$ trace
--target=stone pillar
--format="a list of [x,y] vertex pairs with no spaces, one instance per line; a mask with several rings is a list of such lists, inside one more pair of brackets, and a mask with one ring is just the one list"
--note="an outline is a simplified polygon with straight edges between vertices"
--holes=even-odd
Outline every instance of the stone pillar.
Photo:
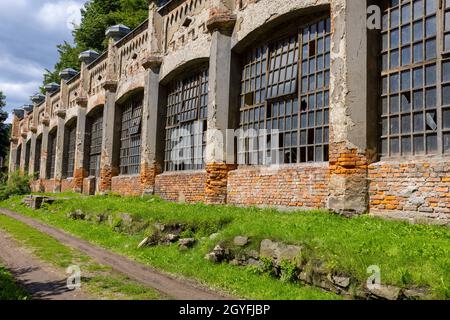
[[9,175],[16,171],[17,170],[15,160],[16,162],[17,152],[17,143],[15,142],[11,139],[10,145],[9,160]]
[[102,148],[101,159],[100,163],[101,169],[98,189],[100,193],[104,193],[110,191],[112,186],[112,178],[119,174],[118,158],[120,135],[120,130],[116,129],[121,127],[118,118],[116,115],[116,95],[117,85],[116,62],[117,48],[114,44],[131,30],[127,27],[122,25],[118,25],[107,28],[106,35],[109,41],[108,48],[108,57],[106,77],[104,84],[105,94],[105,103],[103,117],[103,125]]
[[74,191],[79,193],[83,193],[83,181],[86,176],[87,178],[87,170],[84,165],[85,163],[84,157],[85,153],[85,147],[86,125],[86,114],[87,100],[77,100],[77,117],[76,140],[75,154],[74,173]]
[[26,146],[26,137],[24,138],[25,135],[23,135],[22,138],[22,145],[20,157],[19,170],[21,174],[25,174],[25,170]]
[[63,166],[64,148],[65,126],[65,113],[60,110],[57,114],[57,130],[56,143],[55,166],[55,172],[54,177],[55,181],[54,188],[53,192],[61,192],[61,184],[63,176]]
[[208,204],[221,204],[226,203],[227,191],[228,172],[236,168],[235,163],[227,163],[226,154],[226,141],[227,129],[234,128],[233,119],[233,114],[230,103],[231,97],[230,87],[231,79],[231,62],[232,58],[231,51],[231,36],[236,20],[235,16],[230,14],[224,7],[211,9],[207,26],[212,36],[211,47],[209,73],[209,78],[207,136],[206,156],[205,160],[206,164],[207,179],[205,189],[205,202]]
[[155,180],[156,176],[163,171],[164,161],[164,137],[165,129],[164,125],[165,119],[165,110],[160,108],[162,96],[159,81],[160,68],[162,63],[161,52],[158,41],[161,37],[162,18],[157,10],[157,1],[149,1],[149,26],[148,31],[150,39],[148,49],[149,54],[142,60],[142,66],[146,69],[144,95],[142,122],[141,158],[141,169],[140,173],[142,188],[144,194],[154,194]]
[[366,1],[354,0],[337,0],[332,2],[331,9],[332,32],[331,51],[330,106],[330,172],[329,195],[327,206],[331,210],[339,214],[348,215],[360,214],[366,212],[368,208],[368,167],[369,161],[368,154],[375,152],[376,148],[372,146],[369,139],[370,131],[368,122],[378,121],[368,117],[367,107],[368,103],[367,89],[368,85],[367,66],[367,12]]

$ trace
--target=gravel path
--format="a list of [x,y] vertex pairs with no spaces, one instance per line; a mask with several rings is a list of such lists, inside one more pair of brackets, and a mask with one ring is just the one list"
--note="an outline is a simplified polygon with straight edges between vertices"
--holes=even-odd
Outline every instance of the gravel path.
[[0,208],[0,213],[15,219],[51,236],[63,244],[76,249],[84,253],[100,263],[111,267],[115,270],[145,285],[153,288],[165,295],[180,300],[214,300],[233,299],[233,298],[203,287],[193,281],[183,279],[179,279],[163,273],[155,269],[104,249],[90,243],[68,234],[65,232],[42,223],[32,218],[19,214],[7,209]]
[[12,273],[20,285],[31,295],[32,299],[45,300],[86,300],[90,298],[80,290],[71,291],[66,287],[67,276],[63,270],[59,270],[40,260],[28,250],[23,248],[18,242],[13,239],[4,231],[0,229],[0,260],[5,267]]

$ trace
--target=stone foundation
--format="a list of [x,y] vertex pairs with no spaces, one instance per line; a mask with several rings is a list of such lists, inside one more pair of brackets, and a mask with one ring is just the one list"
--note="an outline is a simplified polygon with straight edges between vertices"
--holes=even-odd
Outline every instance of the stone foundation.
[[227,200],[227,188],[229,172],[237,167],[234,165],[230,165],[222,163],[216,163],[214,164],[207,164],[206,169],[207,177],[205,191],[205,202],[208,204],[225,204]]
[[249,206],[253,205],[260,206],[272,206],[293,207],[321,209],[325,208],[328,196],[329,171],[327,162],[318,164],[307,164],[285,165],[277,169],[251,167],[238,169],[229,173],[228,184],[228,196],[227,200],[228,204]]
[[83,194],[86,195],[95,195],[96,191],[96,178],[94,177],[90,177],[83,179]]
[[61,182],[61,192],[65,192],[74,191],[75,183],[75,179],[73,178],[68,178],[66,179],[62,179]]
[[205,190],[207,175],[205,171],[189,171],[187,172],[181,172],[165,173],[157,176],[155,183],[155,194],[166,200],[171,201],[194,203],[205,201]]

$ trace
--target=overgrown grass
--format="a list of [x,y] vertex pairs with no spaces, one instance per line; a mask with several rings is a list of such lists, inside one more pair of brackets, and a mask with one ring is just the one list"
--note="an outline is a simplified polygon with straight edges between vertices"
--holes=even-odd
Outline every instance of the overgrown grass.
[[0,300],[24,300],[28,299],[28,295],[15,281],[15,280],[9,271],[7,271],[4,267],[0,265]]
[[[224,264],[215,265],[205,260],[203,256],[221,241],[230,242],[237,234],[251,237],[251,246],[258,247],[261,239],[267,238],[304,246],[307,257],[325,261],[330,269],[349,274],[363,282],[368,278],[367,268],[372,265],[380,266],[382,283],[401,286],[429,286],[435,298],[450,299],[450,230],[444,227],[419,225],[385,220],[366,216],[349,219],[333,215],[323,211],[281,213],[277,211],[251,208],[178,204],[165,202],[153,197],[142,198],[105,196],[79,197],[70,200],[58,201],[46,210],[32,211],[19,204],[21,198],[13,198],[0,204],[46,222],[109,249],[175,274],[195,278],[208,285],[224,289],[241,297],[259,299],[331,299],[337,297],[316,289],[279,281],[269,277],[256,275],[248,270]],[[203,238],[194,249],[181,254],[175,246],[158,246],[139,250],[135,247],[142,239],[143,233],[128,235],[112,231],[107,225],[67,219],[66,214],[77,209],[92,214],[105,213],[109,214],[128,213],[150,222],[180,222],[196,228],[195,236],[199,239],[220,231],[218,239]]]
[[[82,282],[82,287],[87,289],[87,292],[93,294],[100,299],[137,299],[152,300],[162,298],[159,294],[153,290],[142,286],[121,275],[114,272],[108,267],[93,262],[89,257],[74,249],[65,246],[53,238],[23,223],[0,214],[0,229],[5,231],[26,247],[32,250],[36,256],[58,268],[66,268],[71,265],[77,265],[81,268]],[[0,279],[0,299],[1,297],[2,283]]]

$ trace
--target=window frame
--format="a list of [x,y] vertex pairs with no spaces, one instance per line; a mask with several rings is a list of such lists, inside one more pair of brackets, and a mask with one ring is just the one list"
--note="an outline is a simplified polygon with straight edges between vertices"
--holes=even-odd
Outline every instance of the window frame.
[[63,169],[63,177],[68,178],[74,178],[75,164],[76,142],[76,136],[77,124],[75,120],[75,122],[70,124],[71,125],[66,125],[64,133],[65,133],[64,143],[63,164],[64,164]]
[[102,111],[88,117],[87,145],[87,149],[86,154],[88,159],[87,164],[88,171],[88,175],[92,177],[99,177],[101,168],[100,164],[101,158],[102,147],[103,139],[103,115]]
[[[179,172],[205,169],[206,131],[207,127],[208,101],[209,69],[209,65],[201,65],[187,75],[177,78],[170,83],[168,87],[165,107],[166,107],[165,142],[164,155],[164,171],[171,172]],[[184,161],[180,164],[175,163],[170,157],[176,145],[178,145],[181,151],[190,149],[190,164],[186,164]],[[183,137],[177,136],[180,141],[172,141],[172,133],[177,131],[186,130],[190,132],[189,137],[192,145],[180,146]],[[197,148],[201,143],[201,153]]]
[[[448,52],[444,52],[444,17],[445,11],[450,11],[450,7],[445,8],[445,1],[450,5],[450,0],[436,0],[436,11],[427,12],[427,1],[422,1],[422,15],[414,17],[414,1],[403,2],[399,1],[395,6],[391,6],[391,0],[384,0],[382,9],[383,23],[381,32],[380,73],[379,132],[379,152],[381,160],[400,159],[414,159],[432,156],[442,156],[450,153],[450,149],[446,151],[444,139],[448,139],[447,148],[450,143],[450,128],[444,128],[444,110],[450,110],[450,105],[443,105],[444,88],[447,83],[450,91],[450,79],[445,83],[443,71],[445,62],[450,62]],[[426,42],[435,39],[435,57],[426,58]],[[401,48],[410,46],[410,63],[402,65]],[[398,50],[398,67],[390,66],[389,53],[391,49]],[[422,43],[422,59],[415,63],[414,56],[414,45],[418,43]],[[398,29],[398,47],[391,47],[391,33],[392,29]],[[409,42],[402,43],[402,29],[409,24]],[[435,15],[435,25],[431,28],[435,32],[427,36],[427,20],[432,19]],[[391,28],[391,13],[394,9],[398,11],[398,24]],[[391,84],[390,77],[398,75],[397,91],[391,93]],[[414,39],[415,26],[420,20],[422,25],[421,29],[422,37]],[[391,96],[398,95],[396,112],[391,112]],[[410,5],[409,20],[403,21],[402,8]],[[415,86],[415,75],[421,75],[421,85]],[[405,76],[405,84],[410,83],[403,88],[402,75],[410,74],[408,82]],[[435,73],[435,80],[428,83],[427,75]],[[398,141],[392,150],[391,140]],[[434,96],[435,107],[428,104],[433,101]],[[415,108],[418,101],[422,107]],[[416,145],[416,141],[422,141],[421,145]],[[394,117],[394,124],[389,120]],[[403,98],[405,105],[401,104]],[[437,143],[435,149],[433,143]],[[396,122],[398,126],[393,126]]]
[[[283,128],[277,150],[284,164],[319,163],[329,161],[329,116],[330,74],[331,38],[332,34],[330,12],[320,12],[300,25],[296,24],[289,31],[279,32],[276,36],[246,50],[243,55],[244,59],[241,69],[239,112],[240,116],[239,129],[247,130],[253,128],[261,130],[279,129],[282,123]],[[274,64],[275,69],[296,70],[291,76],[289,90],[273,95],[268,92],[270,87],[287,83],[286,76],[272,84],[270,74],[272,66],[272,57],[288,52],[285,65],[282,60],[277,68],[276,60]],[[245,166],[268,165],[267,158],[276,155],[272,150],[266,158],[258,145],[258,150],[248,150],[249,138],[245,136],[238,144],[246,147],[242,150],[238,150],[238,163]],[[256,78],[264,76],[265,84],[258,87],[257,81],[252,81],[254,77],[247,77],[249,66],[251,76],[253,64],[264,66],[267,68],[256,74]],[[318,108],[309,108],[309,96],[322,96],[322,105]],[[253,93],[253,104],[249,104],[248,83],[255,86]],[[312,117],[312,125],[302,126],[302,116],[308,121],[308,117]],[[256,91],[265,92],[265,99],[258,99]],[[277,47],[282,43],[289,45],[287,50]],[[306,98],[306,109],[302,110],[302,100]],[[320,133],[321,141],[316,142],[316,132]],[[269,147],[273,137],[267,136],[267,142]],[[321,75],[321,81],[318,88],[317,75]],[[309,62],[314,61],[314,68],[310,70]],[[308,135],[312,136],[313,142],[308,144]],[[262,137],[258,136],[256,144],[260,145]],[[314,85],[312,89],[309,88],[311,78]],[[292,39],[295,39],[295,45],[292,51]],[[293,62],[290,59],[290,51],[293,52]],[[249,58],[250,55],[257,56],[257,60]],[[304,39],[303,31],[309,29]],[[259,52],[264,52],[263,56],[259,58]],[[291,112],[285,112],[288,105]],[[307,70],[302,70],[305,62]],[[316,29],[323,24],[321,31]],[[306,137],[305,143],[302,143],[304,137]],[[315,35],[312,39],[310,32]],[[317,105],[314,98],[313,105]],[[301,82],[306,79],[306,83]],[[284,110],[282,114],[278,112]]]
[[143,110],[143,93],[140,92],[127,99],[125,102],[120,105],[120,125],[121,123],[120,134],[119,161],[119,176],[139,175],[141,171],[141,155]]
[[54,179],[55,177],[55,173],[56,153],[56,147],[57,131],[48,134],[48,153],[47,162],[46,166],[47,166],[46,178],[49,179]]

